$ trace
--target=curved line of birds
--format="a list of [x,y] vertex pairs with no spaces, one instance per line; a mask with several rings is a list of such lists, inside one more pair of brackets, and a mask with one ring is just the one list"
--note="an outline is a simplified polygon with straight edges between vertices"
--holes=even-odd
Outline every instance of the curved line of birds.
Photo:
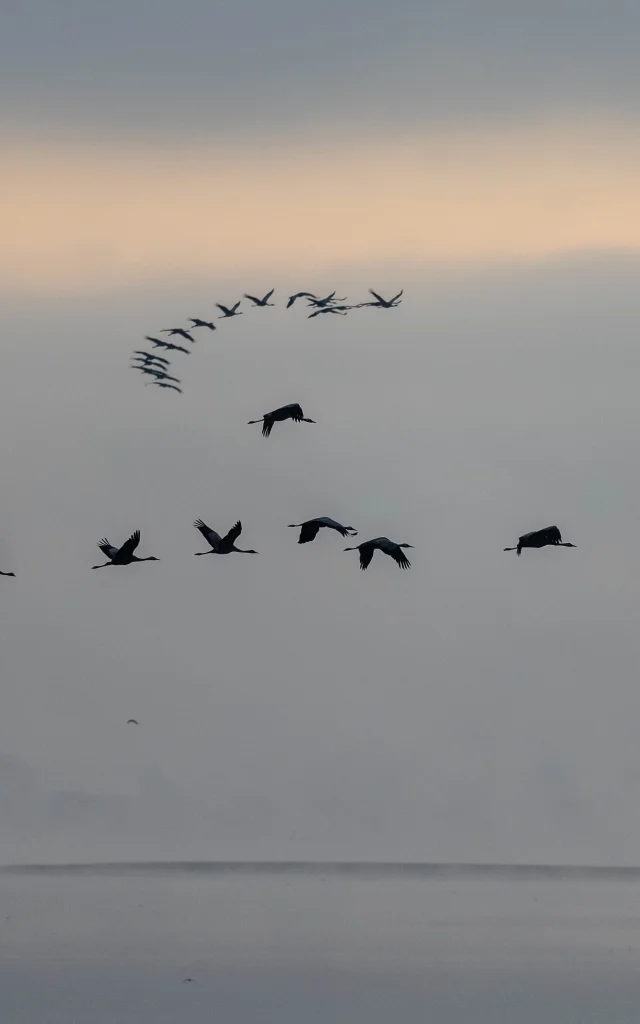
[[[372,289],[368,289],[374,300],[345,305],[346,298],[336,298],[336,290],[325,296],[318,296],[311,292],[301,291],[288,297],[285,308],[290,309],[298,299],[306,298],[308,307],[313,309],[308,318],[326,314],[346,316],[350,310],[367,307],[390,309],[400,305],[403,289],[391,299],[385,299]],[[181,380],[169,373],[170,360],[144,350],[133,350],[131,367],[153,378],[148,384],[182,393]],[[214,332],[217,328],[214,322],[196,317],[189,317],[190,328],[174,327],[160,330],[170,337],[178,337],[195,345],[196,339],[192,333],[202,327]],[[190,350],[183,345],[151,336],[144,337],[155,349],[190,354]],[[273,307],[275,303],[270,301],[276,289],[272,289],[261,298],[244,292],[244,298],[250,301],[253,308]],[[244,314],[239,308],[243,300],[239,300],[231,307],[215,303],[221,314],[216,319],[228,319]]]
[[[370,288],[374,300],[347,306],[340,305],[344,300],[335,300],[335,291],[324,297],[319,297],[309,292],[298,292],[288,298],[285,308],[291,308],[298,298],[307,297],[309,307],[315,307],[309,318],[324,313],[346,314],[347,310],[368,306],[381,309],[390,309],[399,305],[403,290],[388,301]],[[376,550],[390,556],[402,570],[406,570],[412,565],[402,549],[413,548],[412,544],[396,542],[382,535],[343,550],[359,552],[360,568],[366,571]],[[193,524],[209,544],[209,549],[195,555],[239,553],[259,554],[256,550],[239,548],[235,543],[243,529],[239,519],[223,537],[199,518]],[[135,562],[158,561],[156,556],[138,557],[135,552],[140,542],[140,531],[136,530],[120,547],[113,546],[105,536],[97,545],[108,560],[92,567],[94,569],[116,565],[128,565]],[[503,548],[504,552],[516,550],[518,557],[524,548],[538,549],[548,546],[577,547],[572,543],[563,541],[559,527],[553,525],[521,535],[516,546]],[[358,532],[354,527],[344,525],[329,517],[321,516],[288,526],[300,530],[298,544],[313,542],[321,528],[332,530],[344,538],[356,536]],[[299,403],[291,403],[264,414],[259,419],[248,421],[249,424],[262,423],[262,435],[269,438],[275,423],[286,421],[316,423],[313,419],[306,417]],[[181,382],[167,373],[168,360],[138,350],[133,354],[141,358],[136,367],[155,378],[152,384],[181,391],[172,381]],[[148,340],[156,347],[189,353],[188,349],[175,343],[147,336]],[[275,292],[273,288],[262,298],[244,294],[257,307],[274,306],[269,300]],[[215,304],[222,312],[221,318],[225,319],[239,315],[240,300],[232,307]],[[160,332],[181,336],[193,343],[192,331],[181,328],[168,328]],[[215,323],[197,318],[188,318],[193,326],[216,330]],[[0,575],[15,577],[15,573],[0,571]]]

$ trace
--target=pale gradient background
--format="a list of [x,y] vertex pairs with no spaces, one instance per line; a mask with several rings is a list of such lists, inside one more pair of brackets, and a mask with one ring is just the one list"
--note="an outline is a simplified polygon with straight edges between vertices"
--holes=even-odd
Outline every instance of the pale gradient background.
[[[640,864],[638,448],[640,288],[640,8],[634,0],[325,1],[9,0],[0,13],[0,231],[2,500],[0,566],[18,577],[1,580],[0,860],[339,858]],[[485,1022],[637,1022],[637,885],[322,881],[0,878],[0,1010],[6,1023],[200,1021],[389,1021]],[[186,393],[156,393],[126,366],[146,335],[273,286],[278,304],[199,335],[193,354],[174,360]],[[286,524],[319,514],[416,545],[408,574],[379,556],[365,575],[334,535],[300,548]],[[368,287],[406,294],[398,310],[305,320],[304,308],[283,309],[285,295],[302,288],[364,298]],[[190,523],[199,516],[224,531],[239,517],[256,558],[194,559],[203,544]],[[102,534],[119,544],[136,527],[157,563],[91,573]],[[502,554],[519,533],[555,522],[578,549]],[[246,420],[295,400],[318,425],[279,425],[267,443]]]
[[[354,857],[640,863],[638,689],[638,370],[640,215],[639,10],[632,3],[399,3],[235,3],[33,3],[7,6],[0,33],[4,134],[0,254],[3,306],[1,400],[3,502],[0,563],[19,577],[2,581],[3,679],[0,724],[0,860],[174,857]],[[175,360],[185,395],[146,390],[126,362],[145,335],[274,285],[278,308],[250,310]],[[324,514],[416,545],[410,574],[379,558],[365,576],[333,535],[300,549],[286,524]],[[406,288],[401,308],[309,320],[282,300],[300,287],[364,298],[370,284],[388,294]],[[258,558],[194,560],[202,541],[190,525],[197,516],[224,530],[239,516]],[[137,526],[154,564],[91,574],[99,536],[120,543]],[[578,550],[503,555],[520,532],[556,521]],[[317,426],[278,426],[268,443],[245,421],[288,401],[300,401]]]

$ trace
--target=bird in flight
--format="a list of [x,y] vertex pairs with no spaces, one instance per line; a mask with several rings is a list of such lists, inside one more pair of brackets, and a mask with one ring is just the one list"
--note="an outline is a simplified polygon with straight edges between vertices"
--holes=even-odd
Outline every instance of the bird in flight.
[[0,575],[5,576],[11,577],[15,577],[15,573],[11,572],[6,572],[0,571]]
[[342,523],[330,518],[324,514],[313,519],[308,519],[303,522],[290,522],[289,524],[294,530],[301,526],[298,544],[307,544],[315,539],[318,530],[325,526],[329,529],[335,529],[337,533],[342,537],[355,537],[358,531],[351,526],[343,526]]
[[[157,379],[149,383],[157,386],[161,388],[170,389],[174,390],[182,394],[182,389],[175,384],[170,383],[166,383],[165,381]],[[170,378],[172,380],[176,378]]]
[[129,719],[127,722],[127,724],[134,724],[139,725],[139,723],[137,720],[133,719]]
[[307,316],[308,318],[312,318],[322,314],[336,314],[346,316],[347,311],[355,307],[342,305],[337,305],[333,306],[328,306],[319,308]]
[[344,302],[346,297],[341,299],[335,299],[335,289],[332,293],[322,298],[318,298],[314,296],[310,297],[308,304],[310,306],[315,306],[319,308],[325,307],[334,302]]
[[142,373],[156,377],[160,377],[164,375],[164,369],[148,364],[142,365],[131,364],[133,368],[137,368]]
[[182,346],[160,339],[149,336],[145,336],[147,340],[153,344],[155,348],[159,347],[166,350],[182,352],[189,355],[191,351]]
[[553,525],[537,531],[532,531],[519,537],[517,546],[504,548],[503,550],[508,551],[516,550],[519,557],[523,548],[541,548],[545,546],[553,546],[576,547],[576,545],[569,542],[563,542],[560,531],[557,526]]
[[344,537],[353,536],[359,532],[350,526],[344,526],[336,521],[328,517],[318,517],[299,524],[289,524],[289,527],[294,528],[301,527],[298,543],[303,544],[313,541],[322,527],[334,530]]
[[242,315],[242,311],[238,312],[241,301],[240,299],[233,307],[229,308],[221,304],[216,303],[217,308],[221,310],[223,315],[218,318],[227,318],[239,315]]
[[132,357],[137,357],[146,364],[153,362],[169,365],[169,360],[141,350],[134,350]]
[[268,301],[274,293],[274,288],[272,288],[263,298],[259,298],[249,294],[245,293],[244,297],[248,299],[256,306],[264,307],[269,306],[274,306],[275,304]]
[[346,547],[344,551],[358,550],[360,554],[360,569],[366,570],[372,559],[375,550],[379,550],[393,558],[401,569],[405,570],[409,568],[411,564],[401,549],[406,548],[413,548],[413,545],[406,543],[397,543],[392,541],[386,537],[378,537],[353,547]]
[[369,289],[369,293],[374,296],[376,301],[360,303],[360,307],[367,306],[381,308],[393,308],[400,304],[400,300],[403,293],[403,289],[390,300],[386,300],[377,293],[373,289]]
[[213,331],[217,329],[215,324],[212,322],[205,321],[198,318],[188,318],[194,327],[206,327]]
[[163,329],[162,333],[167,333],[171,336],[176,335],[183,337],[193,343],[195,340],[188,330],[181,328],[172,328],[170,329]]
[[100,541],[98,546],[103,553],[108,559],[108,561],[91,567],[95,569],[109,565],[126,565],[136,562],[155,560],[160,560],[154,556],[149,556],[145,558],[139,558],[134,553],[140,541],[140,531],[136,530],[124,543],[120,548],[114,547],[105,537]]
[[302,291],[290,296],[286,304],[286,308],[290,308],[295,302],[299,298],[306,297],[310,299],[318,299],[313,293]]
[[209,527],[200,519],[194,521],[194,525],[204,537],[211,547],[209,551],[194,553],[197,555],[204,555],[210,553],[224,554],[232,552],[251,553],[259,553],[253,549],[241,549],[235,546],[235,542],[242,532],[242,525],[240,521],[237,521],[227,534],[223,537]]
[[248,424],[263,423],[262,433],[264,437],[269,437],[272,429],[275,422],[279,422],[290,419],[296,422],[302,422],[314,423],[317,422],[304,416],[301,406],[297,403],[292,403],[279,408],[268,413],[264,414],[262,418],[248,422]]
[[163,380],[172,381],[176,383],[181,383],[180,379],[168,374],[164,370],[146,371],[148,372],[152,372],[158,380]]

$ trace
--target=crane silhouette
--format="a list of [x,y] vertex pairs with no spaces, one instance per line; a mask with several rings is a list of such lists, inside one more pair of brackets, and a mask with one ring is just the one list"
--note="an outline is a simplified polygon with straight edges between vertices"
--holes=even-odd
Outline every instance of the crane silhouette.
[[190,332],[182,328],[172,328],[170,329],[163,329],[162,333],[167,333],[171,336],[175,335],[183,337],[195,344],[195,340]]
[[378,550],[386,554],[395,560],[399,567],[404,570],[409,569],[411,564],[401,549],[406,548],[413,548],[413,545],[406,543],[397,543],[386,537],[378,537],[360,544],[354,547],[348,547],[343,550],[347,551],[358,550],[360,554],[360,566],[361,570],[366,570],[372,560],[374,552]]
[[374,296],[376,301],[369,301],[358,304],[362,307],[366,306],[386,309],[393,308],[400,304],[400,300],[403,293],[403,289],[390,300],[386,300],[372,289],[369,289],[369,293]]
[[99,565],[92,566],[92,570],[110,565],[127,565],[134,562],[153,561],[160,560],[154,556],[149,556],[145,558],[139,558],[134,553],[140,541],[140,531],[136,530],[124,543],[120,548],[115,548],[105,537],[100,541],[98,546],[103,553],[108,559],[108,561]]
[[217,329],[215,323],[206,321],[198,318],[188,318],[194,327],[205,327],[213,331]]
[[523,548],[541,548],[545,546],[559,546],[575,548],[577,546],[569,542],[563,542],[560,531],[557,526],[553,525],[537,531],[532,531],[519,537],[517,546],[511,547],[507,547],[502,550],[509,551],[516,550],[519,557]]
[[273,287],[263,298],[259,298],[249,294],[245,293],[244,297],[250,300],[254,305],[259,307],[274,306],[275,304],[268,301],[273,294],[275,289]]
[[269,437],[275,422],[281,422],[288,419],[298,422],[304,421],[310,423],[317,422],[304,416],[301,406],[297,403],[293,403],[284,406],[265,414],[259,419],[248,421],[248,424],[263,423],[262,433],[264,437]]
[[353,536],[359,532],[350,526],[344,526],[338,522],[328,517],[317,517],[299,524],[289,524],[289,527],[294,528],[301,527],[298,543],[303,544],[313,541],[321,528],[326,528],[334,530],[344,537]]
[[217,308],[221,310],[223,315],[218,318],[228,318],[239,315],[242,315],[242,311],[238,312],[238,309],[241,303],[240,299],[234,306],[230,308],[218,303],[216,303]]
[[200,532],[211,546],[209,551],[195,553],[195,555],[203,555],[211,553],[224,554],[232,552],[249,553],[259,553],[253,549],[241,549],[235,546],[235,542],[242,532],[242,524],[238,520],[225,536],[221,537],[218,533],[210,528],[200,518],[193,523],[195,527]]

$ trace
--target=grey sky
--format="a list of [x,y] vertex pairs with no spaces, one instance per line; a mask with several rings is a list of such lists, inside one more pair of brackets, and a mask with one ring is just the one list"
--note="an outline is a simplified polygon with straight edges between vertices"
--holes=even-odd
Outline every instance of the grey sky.
[[514,3],[509,0],[452,0],[447,4],[412,0],[391,4],[377,0],[328,0],[318,5],[295,0],[242,0],[232,3],[190,0],[180,5],[159,0],[68,0],[64,3],[45,0],[14,1],[3,8],[0,37],[2,113],[8,127],[25,133],[35,126],[59,134],[67,130],[84,135],[130,132],[139,140],[148,137],[253,132],[325,135],[329,129],[362,131],[409,127],[435,121],[447,125],[458,119],[487,122],[574,110],[638,115],[640,10],[634,0],[543,0]]
[[[270,279],[167,284],[104,295],[5,303],[1,421],[5,439],[1,566],[19,575],[1,582],[4,621],[0,785],[3,814],[1,860],[187,857],[379,857],[633,863],[640,861],[637,642],[638,557],[633,545],[640,493],[633,467],[639,416],[635,386],[638,258],[603,255],[449,274],[395,268],[343,269],[329,280]],[[306,320],[302,308],[252,311],[201,339],[180,365],[185,395],[156,394],[127,368],[128,354],[147,332],[212,311],[212,302],[275,286],[277,300],[302,285],[363,295],[368,284],[392,291],[405,284],[405,303],[390,314],[364,309],[345,318]],[[364,538],[382,533],[416,545],[409,573],[378,557],[365,575],[335,535],[301,548],[286,524],[324,513],[354,524]],[[193,558],[202,541],[190,524],[196,516],[223,530],[240,517],[255,557]],[[136,526],[142,530],[141,555],[157,554],[159,562],[91,573],[101,535],[120,543]],[[578,549],[504,554],[521,532],[553,522]],[[293,399],[318,423],[278,426],[267,442],[245,421]]]

